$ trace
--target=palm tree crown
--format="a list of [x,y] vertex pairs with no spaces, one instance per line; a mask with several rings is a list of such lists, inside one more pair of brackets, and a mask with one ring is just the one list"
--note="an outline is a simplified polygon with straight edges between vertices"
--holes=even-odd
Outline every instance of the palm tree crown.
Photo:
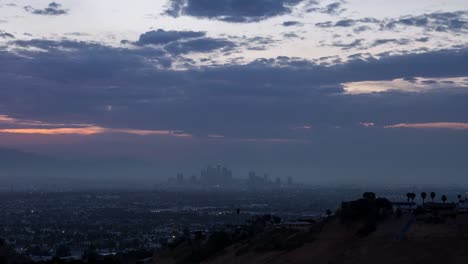
[[447,196],[446,195],[442,195],[441,198],[441,199],[444,204],[447,200]]
[[427,193],[426,192],[422,192],[421,195],[422,201],[423,199],[423,205],[427,196]]

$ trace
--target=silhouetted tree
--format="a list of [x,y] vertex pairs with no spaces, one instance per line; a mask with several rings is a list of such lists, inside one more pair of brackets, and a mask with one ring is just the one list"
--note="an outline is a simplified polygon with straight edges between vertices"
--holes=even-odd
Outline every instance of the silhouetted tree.
[[63,244],[59,245],[56,249],[56,257],[67,257],[71,255],[70,250],[65,244]]
[[242,209],[238,208],[236,210],[237,218],[236,216],[237,220],[237,225],[241,224],[240,223],[239,215],[240,215],[241,210]]
[[444,204],[447,200],[447,196],[446,195],[442,195],[441,198],[441,199]]
[[462,199],[462,195],[458,194],[457,197],[459,201],[460,203]]
[[436,198],[436,193],[435,192],[431,192],[430,195],[430,196],[433,203],[435,196]]
[[364,199],[371,200],[377,199],[376,198],[376,194],[372,192],[364,192],[366,193],[362,193],[364,194],[362,195]]
[[326,210],[326,214],[329,218],[330,217],[332,213],[333,212],[329,209]]
[[280,217],[276,216],[272,216],[272,221],[274,224],[278,224],[281,223],[281,219],[282,220]]
[[411,200],[414,201],[416,197],[416,194],[415,193],[411,193]]
[[406,195],[407,199],[407,202],[409,202],[411,198],[412,194],[411,196],[411,193],[408,192]]
[[425,200],[427,196],[427,193],[426,192],[422,192],[421,195],[422,201],[423,199],[423,205],[425,202]]

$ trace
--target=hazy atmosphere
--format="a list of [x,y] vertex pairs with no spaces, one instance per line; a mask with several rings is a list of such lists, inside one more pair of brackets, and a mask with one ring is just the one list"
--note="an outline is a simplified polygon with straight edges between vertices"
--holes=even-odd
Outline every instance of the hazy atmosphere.
[[11,184],[85,186],[101,185],[152,186],[180,173],[190,176],[210,164],[228,166],[235,178],[246,178],[251,170],[282,178],[291,177],[300,182],[319,184],[468,184],[468,16],[468,2],[461,0],[434,0],[394,1],[372,0],[143,0],[60,0],[56,2],[37,0],[0,0],[0,176],[3,189],[9,189]]

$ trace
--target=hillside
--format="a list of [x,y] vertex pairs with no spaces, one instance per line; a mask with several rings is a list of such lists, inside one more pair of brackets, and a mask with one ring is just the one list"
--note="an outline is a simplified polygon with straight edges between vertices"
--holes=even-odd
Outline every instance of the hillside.
[[196,263],[219,264],[240,264],[253,263],[284,264],[288,263],[303,264],[313,263],[322,264],[381,264],[392,263],[409,264],[422,263],[426,264],[451,263],[468,263],[468,214],[442,215],[441,211],[425,212],[416,214],[408,212],[398,216],[392,212],[383,218],[381,214],[376,222],[370,221],[369,214],[354,221],[343,221],[342,216],[333,216],[309,227],[273,226],[257,234],[250,238],[238,241],[198,262],[192,258],[182,257],[190,252],[190,247],[180,245],[171,251],[175,254],[159,254],[155,256],[154,263]]
[[361,264],[420,263],[430,264],[435,263],[466,263],[468,256],[467,246],[468,240],[468,216],[461,216],[452,221],[439,225],[416,223],[408,233],[406,237],[401,240],[396,240],[395,237],[404,225],[409,216],[398,220],[392,219],[382,223],[374,233],[364,238],[360,238],[355,235],[358,225],[350,226],[344,226],[336,221],[325,225],[314,241],[305,244],[299,248],[289,251],[281,251],[259,252],[252,251],[242,254],[235,254],[242,247],[240,243],[229,248],[222,255],[205,262],[214,264],[247,263],[310,263],[327,264],[338,263]]
[[14,249],[7,245],[5,243],[3,240],[0,240],[0,264],[16,264],[29,263],[29,260],[15,252]]

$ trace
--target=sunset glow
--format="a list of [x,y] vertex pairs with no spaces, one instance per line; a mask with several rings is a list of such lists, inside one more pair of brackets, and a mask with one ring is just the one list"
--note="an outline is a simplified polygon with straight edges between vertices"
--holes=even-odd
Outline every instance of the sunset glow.
[[187,137],[191,137],[191,135],[177,131],[163,130],[149,130],[127,129],[119,129],[107,128],[96,126],[89,126],[91,127],[73,128],[52,128],[48,129],[40,128],[26,128],[4,129],[0,129],[0,133],[21,134],[53,135],[78,135],[87,136],[99,134],[117,133],[137,135],[140,136],[148,136],[152,135],[161,136]]

